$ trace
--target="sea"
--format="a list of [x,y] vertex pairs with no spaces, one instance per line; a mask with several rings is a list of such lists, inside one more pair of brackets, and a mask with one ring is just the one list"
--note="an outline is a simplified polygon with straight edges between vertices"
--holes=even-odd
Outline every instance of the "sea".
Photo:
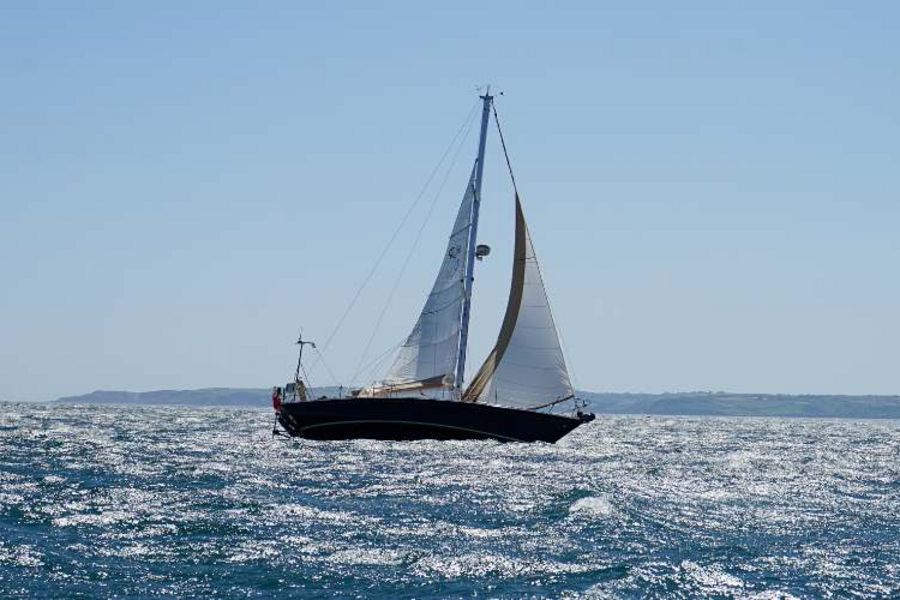
[[273,437],[271,411],[235,409],[31,404],[0,404],[0,598],[900,598],[900,421],[808,420],[804,419],[602,416],[553,445],[491,442],[318,442]]

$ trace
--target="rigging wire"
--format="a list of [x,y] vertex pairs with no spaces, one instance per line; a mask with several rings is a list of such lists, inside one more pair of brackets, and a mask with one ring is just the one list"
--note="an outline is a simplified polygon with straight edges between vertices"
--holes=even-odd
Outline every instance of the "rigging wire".
[[462,124],[445,150],[437,164],[433,169],[416,197],[409,207],[370,270],[357,290],[318,354],[317,359],[311,366],[309,370],[313,372],[321,361],[321,357],[327,350],[344,323],[346,319],[358,300],[362,292],[368,284],[377,270],[388,251],[393,244],[408,219],[421,200],[432,181],[440,169],[459,137],[471,122],[478,106],[477,101],[472,107]]
[[[301,365],[301,370],[303,373],[306,384],[307,389],[311,392],[317,388],[312,385],[308,374],[305,368]],[[311,394],[314,395],[316,394]]]
[[335,385],[340,385],[339,381],[319,350],[317,346],[313,346],[317,356],[317,361],[320,362],[324,366],[332,380]]
[[351,384],[355,383],[356,378],[359,374],[363,363],[366,359],[377,332],[400,284],[412,257],[420,241],[425,228],[447,183],[461,151],[471,131],[474,121],[470,120],[466,129],[451,159],[440,185],[431,201],[424,219],[418,230],[411,247],[395,280],[391,290],[375,324],[371,335],[366,345],[355,372],[351,380]]
[[557,327],[557,334],[559,338],[560,344],[569,374],[571,378],[573,393],[573,398],[578,409],[588,406],[589,402],[577,396],[579,386],[578,381],[574,367],[569,357],[565,340],[561,330]]
[[515,194],[518,198],[518,191],[507,148],[500,123],[498,113],[496,109],[496,103],[492,101],[491,106],[495,120],[504,155]]
[[402,345],[406,338],[404,338],[389,346],[386,350],[385,350],[370,361],[359,370],[360,379],[363,381],[367,381],[370,375],[373,375],[380,365],[383,363],[384,359],[388,357]]

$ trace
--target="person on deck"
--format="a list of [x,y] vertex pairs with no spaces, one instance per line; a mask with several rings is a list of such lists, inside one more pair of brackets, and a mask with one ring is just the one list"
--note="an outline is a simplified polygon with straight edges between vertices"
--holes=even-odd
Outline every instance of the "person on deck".
[[295,386],[297,396],[300,401],[308,401],[307,389],[306,385],[301,379],[297,378]]

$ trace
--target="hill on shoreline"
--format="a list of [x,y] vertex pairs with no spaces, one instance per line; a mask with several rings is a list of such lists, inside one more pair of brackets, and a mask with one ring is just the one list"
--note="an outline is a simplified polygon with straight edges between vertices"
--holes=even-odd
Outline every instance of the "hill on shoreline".
[[136,405],[188,406],[257,407],[268,406],[271,391],[266,389],[244,388],[204,388],[192,390],[161,390],[141,392],[119,391],[106,391],[100,390],[81,395],[61,397],[51,402],[62,404]]
[[[601,414],[635,414],[658,415],[724,416],[818,417],[823,418],[900,419],[900,396],[878,396],[755,394],[736,394],[721,392],[697,392],[652,394],[582,392],[578,395],[589,402],[589,410]],[[264,408],[269,406],[271,390],[263,388],[207,388],[191,390],[163,390],[143,392],[115,391],[97,391],[82,395],[62,397],[51,402],[60,404],[129,405],[253,408]],[[337,393],[337,389],[322,388],[315,390],[316,395]]]

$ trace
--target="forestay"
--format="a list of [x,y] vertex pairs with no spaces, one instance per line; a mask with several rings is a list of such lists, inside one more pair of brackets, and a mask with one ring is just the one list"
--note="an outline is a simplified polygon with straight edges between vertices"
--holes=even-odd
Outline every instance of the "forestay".
[[564,357],[530,235],[524,217],[520,200],[516,195],[516,226],[513,276],[506,313],[496,344],[462,398],[467,401],[478,401],[510,407],[532,409],[548,408],[574,396]]
[[475,170],[473,169],[451,233],[441,268],[414,328],[400,348],[393,365],[384,379],[361,391],[360,396],[377,396],[395,392],[420,390],[430,388],[449,388],[453,386],[458,354],[461,325],[461,315],[464,298],[464,285],[465,269],[474,198],[474,186]]

